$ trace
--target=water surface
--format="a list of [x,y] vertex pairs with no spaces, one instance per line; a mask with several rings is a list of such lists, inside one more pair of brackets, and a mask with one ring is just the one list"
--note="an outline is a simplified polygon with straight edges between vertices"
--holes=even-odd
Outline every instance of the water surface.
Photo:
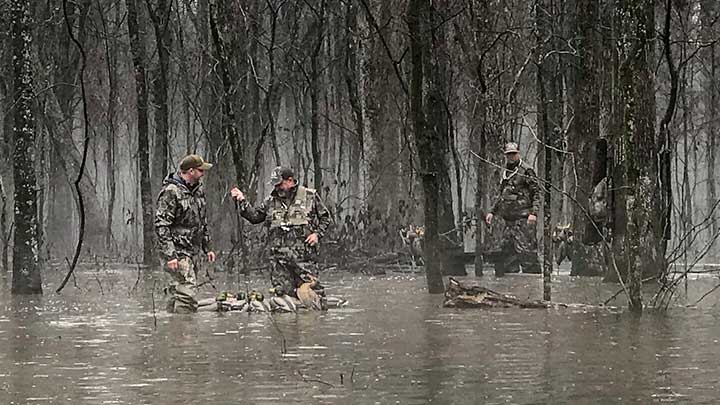
[[[671,402],[714,403],[720,391],[720,356],[717,349],[720,336],[716,293],[694,308],[677,307],[666,313],[647,311],[640,319],[618,308],[541,310],[535,309],[460,310],[440,308],[441,296],[425,294],[425,278],[412,273],[374,277],[339,274],[324,276],[330,293],[344,296],[351,302],[347,307],[322,313],[264,315],[200,313],[191,316],[164,314],[160,275],[139,278],[134,269],[105,269],[79,271],[76,286],[70,285],[59,295],[52,292],[62,276],[50,270],[45,273],[46,295],[38,297],[11,297],[7,278],[0,297],[0,404],[48,403],[99,404],[316,403],[489,403],[566,403]],[[576,279],[562,274],[553,283],[554,301],[599,304],[618,289],[595,278]],[[542,292],[540,276],[511,275],[501,279],[488,275],[480,279],[488,287],[524,298],[540,299]],[[689,282],[688,297],[677,303],[692,302],[719,282],[709,277]],[[213,283],[219,289],[244,288],[246,279],[217,274]],[[205,285],[203,296],[213,296],[213,287]],[[622,295],[614,304],[625,305]]]

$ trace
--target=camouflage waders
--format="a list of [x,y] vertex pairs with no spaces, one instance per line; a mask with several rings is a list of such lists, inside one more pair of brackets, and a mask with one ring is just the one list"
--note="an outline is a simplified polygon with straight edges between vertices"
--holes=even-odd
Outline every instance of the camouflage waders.
[[510,221],[505,220],[505,224],[502,234],[502,240],[500,246],[500,256],[495,263],[495,275],[500,276],[506,273],[517,273],[522,268],[523,273],[532,273],[537,274],[541,273],[541,269],[537,252],[536,224],[529,225],[526,218]]
[[169,285],[166,292],[171,295],[166,306],[168,312],[175,313],[192,313],[197,311],[198,305],[196,298],[197,290],[197,283],[196,270],[193,259],[186,257],[182,257],[178,262],[178,268],[173,270],[169,268],[165,264],[165,271],[170,277]]
[[[303,283],[310,281],[311,277],[318,278],[319,272],[317,263],[309,257],[299,252],[286,248],[281,249],[272,249],[271,256],[270,280],[273,287],[291,296],[296,297],[296,289]],[[313,289],[322,296],[324,290],[319,283]]]

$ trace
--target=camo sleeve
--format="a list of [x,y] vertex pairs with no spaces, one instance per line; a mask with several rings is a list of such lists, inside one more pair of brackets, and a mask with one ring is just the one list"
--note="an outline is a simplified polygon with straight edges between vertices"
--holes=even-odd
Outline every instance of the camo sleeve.
[[539,179],[536,174],[532,168],[528,168],[525,173],[527,177],[526,179],[528,186],[530,197],[532,204],[529,214],[537,216],[540,210],[540,204]]
[[258,224],[264,222],[267,216],[268,209],[269,205],[269,198],[263,201],[259,207],[254,207],[245,199],[239,203],[241,216],[253,224]]
[[170,188],[163,188],[158,197],[157,207],[154,224],[157,237],[158,237],[158,247],[160,255],[165,261],[168,261],[177,258],[175,246],[170,228],[175,220],[175,214],[178,202],[176,194]]
[[204,192],[202,196],[203,204],[202,203],[203,208],[200,219],[202,228],[201,230],[202,234],[201,247],[203,252],[207,253],[212,251],[211,244],[211,238],[208,225],[206,208],[205,197]]
[[314,219],[311,223],[311,231],[318,234],[318,237],[323,237],[331,223],[333,222],[331,217],[330,212],[321,200],[317,194],[315,194],[314,197],[313,207],[310,213],[311,218]]

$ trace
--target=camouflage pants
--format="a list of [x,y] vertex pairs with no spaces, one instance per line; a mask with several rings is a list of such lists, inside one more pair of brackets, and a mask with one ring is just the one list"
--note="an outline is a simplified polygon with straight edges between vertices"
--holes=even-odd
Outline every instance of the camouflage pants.
[[526,218],[521,219],[510,221],[505,221],[500,248],[501,252],[499,257],[495,264],[495,271],[496,275],[502,275],[505,273],[518,273],[522,267],[523,273],[532,273],[537,274],[542,272],[537,253],[538,248],[536,234],[536,224],[529,225]]
[[[271,285],[275,288],[291,296],[296,297],[296,289],[302,284],[309,281],[311,276],[317,279],[319,275],[319,269],[317,263],[310,258],[294,254],[291,252],[276,252],[272,255],[271,262],[270,277]],[[318,294],[323,295],[323,289],[318,282],[314,288]]]
[[197,291],[196,270],[195,265],[192,258],[182,256],[179,260],[177,269],[171,270],[165,264],[164,269],[170,278],[169,284],[166,291],[171,295],[167,304],[167,311],[173,313],[192,313],[197,311],[198,305],[196,298]]

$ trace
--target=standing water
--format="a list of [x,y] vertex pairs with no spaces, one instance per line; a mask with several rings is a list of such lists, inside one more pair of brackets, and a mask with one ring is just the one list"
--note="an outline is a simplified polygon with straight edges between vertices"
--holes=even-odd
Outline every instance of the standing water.
[[[77,286],[70,285],[59,295],[51,292],[62,275],[46,271],[46,295],[34,297],[10,296],[7,278],[0,299],[0,404],[173,404],[246,403],[520,403],[715,402],[720,390],[720,326],[716,316],[717,294],[707,298],[696,308],[681,307],[686,302],[693,302],[718,282],[714,277],[690,281],[688,297],[667,313],[647,312],[639,318],[620,309],[442,309],[440,296],[426,294],[424,277],[402,274],[380,277],[324,274],[329,293],[350,300],[346,307],[319,313],[280,314],[202,313],[191,315],[166,315],[159,274],[138,279],[133,271],[88,270],[77,273]],[[618,289],[595,278],[574,279],[559,275],[553,285],[553,298],[559,302],[601,303]],[[500,279],[490,276],[479,279],[486,287],[523,298],[542,298],[541,277],[512,275]],[[244,281],[219,277],[212,282],[218,289],[246,287]],[[212,296],[215,290],[207,284],[201,296]],[[621,295],[614,304],[625,304]]]

